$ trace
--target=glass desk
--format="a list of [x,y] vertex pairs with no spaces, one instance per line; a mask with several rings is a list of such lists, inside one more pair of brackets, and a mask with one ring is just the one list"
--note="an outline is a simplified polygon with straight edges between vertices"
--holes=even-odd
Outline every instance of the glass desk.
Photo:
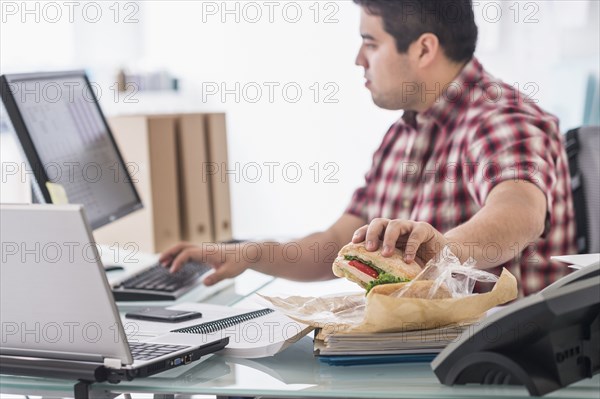
[[[397,364],[339,367],[319,363],[312,354],[312,340],[306,337],[285,351],[271,358],[249,360],[212,356],[200,362],[168,371],[152,377],[119,384],[92,384],[91,396],[106,397],[113,393],[196,394],[211,394],[219,397],[234,396],[267,396],[296,398],[319,397],[354,398],[510,398],[529,397],[528,392],[522,387],[472,385],[449,387],[440,384],[427,364]],[[49,396],[72,395],[73,382],[47,379],[0,376],[2,392],[42,394]],[[600,390],[600,375],[592,379],[585,380],[545,397],[551,398],[598,398]]]
[[[312,338],[304,337],[288,349],[273,357],[258,359],[240,359],[213,355],[187,366],[177,368],[152,377],[118,384],[92,384],[90,397],[109,397],[124,393],[146,393],[158,394],[162,397],[178,394],[203,394],[221,397],[236,396],[254,396],[298,398],[320,397],[345,398],[483,398],[509,398],[530,397],[525,388],[516,386],[487,386],[471,385],[448,387],[440,384],[427,363],[349,366],[344,367],[322,364],[312,355]],[[274,295],[282,293],[312,295],[318,293],[345,292],[354,287],[342,281],[314,283],[294,283],[282,280],[273,280],[266,284],[262,283],[254,290],[249,289],[245,294],[223,292],[212,298],[210,302],[246,307],[257,305],[252,298],[253,291]],[[4,393],[41,395],[54,397],[61,396],[73,396],[74,381],[10,376],[0,376],[0,391]],[[599,398],[600,388],[600,375],[545,396],[549,398]]]

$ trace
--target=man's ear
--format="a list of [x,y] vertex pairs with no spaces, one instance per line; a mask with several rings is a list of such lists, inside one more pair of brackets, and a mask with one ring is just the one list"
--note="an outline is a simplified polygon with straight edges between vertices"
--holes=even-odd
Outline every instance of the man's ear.
[[412,43],[409,50],[411,53],[413,59],[419,67],[428,67],[438,55],[441,50],[438,37],[431,33],[423,33],[416,41]]

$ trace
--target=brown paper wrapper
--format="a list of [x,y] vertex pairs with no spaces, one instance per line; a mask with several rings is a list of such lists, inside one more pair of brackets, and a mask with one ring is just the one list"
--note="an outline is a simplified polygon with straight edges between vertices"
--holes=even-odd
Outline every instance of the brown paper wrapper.
[[518,294],[516,278],[504,268],[492,291],[482,294],[473,294],[458,298],[438,299],[425,299],[396,297],[371,293],[365,298],[364,293],[325,297],[302,297],[296,296],[285,298],[261,296],[276,308],[297,321],[322,329],[320,337],[343,332],[396,332],[436,328],[456,324],[462,324],[476,320],[494,307],[516,299]]

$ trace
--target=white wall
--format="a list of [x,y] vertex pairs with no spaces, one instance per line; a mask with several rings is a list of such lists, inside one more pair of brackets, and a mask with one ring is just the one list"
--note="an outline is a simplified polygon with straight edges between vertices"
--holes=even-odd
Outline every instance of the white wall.
[[[600,33],[599,28],[600,2],[579,0],[559,1],[525,1],[479,2],[475,0],[477,21],[480,28],[480,37],[477,55],[491,73],[512,84],[518,83],[525,94],[531,94],[541,107],[559,116],[563,132],[582,124],[586,82],[588,74],[593,73],[597,76],[600,72]],[[501,5],[502,16],[496,24],[494,11],[496,7],[485,6],[490,3]]]
[[[182,78],[182,95],[176,96],[136,95],[137,104],[126,103],[106,89],[101,101],[108,114],[140,111],[215,110],[228,112],[230,169],[238,165],[239,181],[231,183],[234,232],[237,237],[294,237],[326,227],[340,215],[370,164],[370,157],[388,127],[401,114],[376,109],[363,85],[362,70],[354,65],[354,57],[360,43],[358,28],[359,9],[350,1],[326,2],[226,2],[227,10],[239,10],[239,22],[234,14],[223,14],[223,2],[175,1],[136,2],[140,9],[119,7],[120,13],[116,22],[112,2],[103,3],[103,19],[93,24],[80,15],[71,23],[49,24],[30,20],[22,23],[11,16],[2,23],[0,72],[87,67],[94,79],[107,88],[114,82],[113,73],[121,66],[150,70],[163,68]],[[540,1],[534,2],[476,1],[475,10],[481,33],[477,55],[491,72],[509,82],[523,86],[528,83],[540,105],[559,116],[564,129],[581,124],[586,74],[599,71],[599,38],[598,1]],[[215,85],[234,89],[237,82],[250,90],[238,100],[231,94],[222,99],[219,95],[208,95],[202,90]],[[302,88],[302,95],[296,104],[285,99],[280,89],[289,82]],[[282,166],[299,164],[303,176],[297,184],[286,181],[294,178],[293,168],[282,176]],[[271,183],[268,179],[267,162],[279,162]],[[254,104],[253,84],[263,87],[263,98]],[[255,178],[254,163],[261,165],[262,177],[256,184],[245,178]],[[267,82],[280,85],[274,92],[273,102],[269,102]],[[337,90],[332,97],[335,103],[326,103],[323,96],[333,91]],[[316,103],[313,97],[316,82],[322,96]],[[302,18],[292,24],[297,6],[301,8]],[[320,172],[316,183],[313,167],[317,162]],[[331,171],[335,182],[326,183],[325,178]],[[125,24],[125,16],[133,11],[132,20]],[[262,17],[255,23],[257,8],[262,12]],[[496,19],[496,7],[501,7],[502,15]],[[271,23],[268,4],[274,5]],[[320,13],[315,23],[316,6]]]
[[[357,28],[359,15],[357,7],[350,2],[330,3],[327,9],[321,4],[319,20],[333,12],[337,23],[314,22],[315,15],[312,2],[298,2],[302,15],[298,23],[286,22],[295,16],[295,8],[274,8],[273,23],[269,22],[268,8],[262,6],[263,18],[255,24],[245,20],[243,16],[253,19],[257,14],[244,13],[243,3],[238,3],[241,21],[235,22],[235,15],[224,14],[225,24],[219,14],[209,16],[206,4],[183,2],[172,3],[154,2],[145,6],[144,23],[147,61],[150,65],[166,67],[193,84],[200,94],[209,85],[235,90],[236,82],[240,85],[241,96],[238,100],[231,94],[222,99],[220,95],[206,96],[207,104],[199,93],[196,97],[196,107],[227,111],[229,118],[230,167],[239,165],[240,181],[232,184],[234,232],[238,236],[290,236],[308,233],[329,226],[343,211],[355,187],[359,185],[370,163],[370,157],[386,130],[399,114],[380,110],[373,106],[367,91],[363,88],[362,70],[354,65],[354,57],[360,42]],[[261,165],[262,179],[254,184],[255,169],[249,170],[253,163]],[[253,104],[257,91],[242,92],[244,88],[262,87],[262,99]],[[278,162],[282,166],[274,167],[273,182],[269,182],[268,162]],[[277,84],[270,103],[268,81]],[[156,29],[159,20],[169,28],[168,34]],[[300,87],[303,92],[298,101],[294,103],[295,87]],[[322,98],[315,102],[316,82]],[[290,85],[287,100],[282,89],[286,84]],[[295,183],[296,170],[300,170],[303,176]],[[332,94],[332,103],[325,101],[326,94]],[[282,171],[288,164],[287,175]],[[214,3],[223,11],[221,3]]]

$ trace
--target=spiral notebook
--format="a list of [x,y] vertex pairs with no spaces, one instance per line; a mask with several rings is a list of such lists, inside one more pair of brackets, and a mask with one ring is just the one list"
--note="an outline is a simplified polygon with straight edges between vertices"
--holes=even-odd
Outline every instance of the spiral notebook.
[[160,335],[167,331],[181,334],[184,343],[212,342],[219,337],[229,337],[229,345],[217,354],[235,357],[256,358],[271,356],[280,352],[312,331],[312,327],[290,319],[282,313],[268,308],[255,310],[249,309],[241,309],[224,306],[198,303],[184,303],[166,308],[170,309],[194,311],[203,313],[201,318],[178,323],[162,323],[123,318],[124,326],[130,340],[137,336],[146,338],[156,336],[156,342],[160,342]]

